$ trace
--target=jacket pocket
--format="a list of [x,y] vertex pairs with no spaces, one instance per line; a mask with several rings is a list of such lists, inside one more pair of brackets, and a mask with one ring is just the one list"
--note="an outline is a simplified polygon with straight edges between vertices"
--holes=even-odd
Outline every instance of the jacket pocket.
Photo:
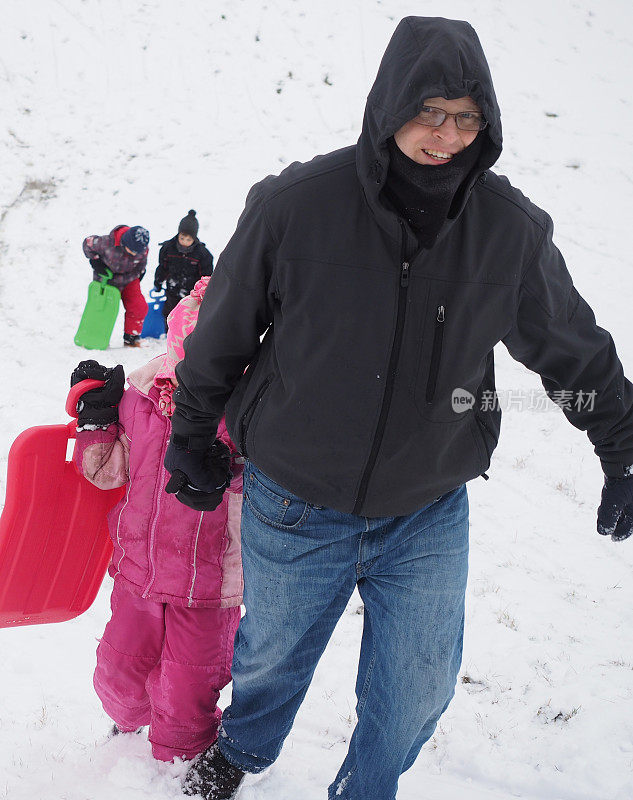
[[432,403],[434,398],[441,361],[445,324],[445,304],[439,304],[436,309],[436,314],[431,355],[425,395],[425,399],[427,406]]
[[265,380],[259,387],[252,401],[247,406],[240,418],[240,451],[244,457],[248,457],[246,443],[249,427],[256,410],[265,393],[272,381],[272,376],[268,376]]

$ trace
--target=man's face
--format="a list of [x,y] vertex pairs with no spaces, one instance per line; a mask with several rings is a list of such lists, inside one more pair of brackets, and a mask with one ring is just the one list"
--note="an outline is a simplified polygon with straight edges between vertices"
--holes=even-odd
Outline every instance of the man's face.
[[178,240],[179,244],[183,247],[188,247],[192,245],[194,241],[193,237],[187,234],[183,233],[178,233]]
[[[463,150],[473,142],[479,131],[465,131],[458,128],[454,117],[446,117],[445,121],[437,128],[419,124],[412,120],[408,122],[394,134],[395,141],[401,151],[412,160],[422,165],[440,165],[448,163],[454,155]],[[473,99],[468,96],[448,101],[440,96],[424,99],[424,105],[437,108],[452,114],[470,111],[481,112]]]

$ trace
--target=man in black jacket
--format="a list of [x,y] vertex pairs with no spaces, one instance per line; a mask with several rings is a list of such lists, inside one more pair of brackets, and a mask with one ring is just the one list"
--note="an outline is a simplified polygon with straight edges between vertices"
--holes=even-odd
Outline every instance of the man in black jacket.
[[551,218],[491,169],[502,150],[500,115],[487,62],[473,28],[463,21],[409,17],[400,22],[386,51],[368,101],[358,144],[290,167],[252,187],[234,235],[222,255],[179,368],[172,438],[165,462],[173,477],[168,486],[184,503],[219,502],[224,482],[214,441],[218,421],[226,411],[228,430],[247,460],[242,529],[246,613],[236,638],[232,705],[226,710],[219,742],[189,772],[185,790],[212,800],[230,798],[246,772],[259,772],[276,759],[332,630],[356,584],[366,607],[357,686],[358,720],[345,761],[329,790],[330,800],[394,800],[399,775],[410,767],[452,697],[460,661],[467,554],[467,505],[464,483],[485,472],[499,435],[499,406],[483,401],[494,393],[493,347],[502,340],[512,355],[541,376],[549,396],[572,398],[562,409],[572,424],[586,431],[606,473],[597,529],[619,542],[633,532],[633,387],[625,378],[612,341],[575,288],[553,239]]

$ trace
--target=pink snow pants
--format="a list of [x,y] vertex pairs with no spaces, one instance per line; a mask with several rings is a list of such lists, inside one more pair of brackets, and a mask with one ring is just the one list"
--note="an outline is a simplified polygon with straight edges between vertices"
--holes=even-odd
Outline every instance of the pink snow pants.
[[106,627],[97,650],[97,664],[94,676],[94,686],[106,712],[122,731],[131,731],[148,724],[153,756],[158,760],[170,761],[175,757],[190,759],[207,748],[216,740],[221,714],[217,706],[220,690],[229,683],[234,638],[240,619],[240,608],[185,608],[165,603],[148,601],[132,594],[115,581],[111,599],[112,616]]

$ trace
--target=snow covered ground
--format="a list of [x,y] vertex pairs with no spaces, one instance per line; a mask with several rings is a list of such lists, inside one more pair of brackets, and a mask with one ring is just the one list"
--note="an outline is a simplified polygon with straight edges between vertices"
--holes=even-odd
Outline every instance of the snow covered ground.
[[[151,268],[156,265],[157,243],[173,235],[187,209],[197,208],[202,237],[217,256],[231,234],[249,185],[286,164],[354,142],[360,130],[364,101],[382,52],[398,20],[407,13],[465,18],[475,24],[489,57],[503,114],[506,147],[498,169],[553,215],[558,239],[579,289],[614,336],[628,375],[633,376],[633,343],[630,336],[633,113],[629,79],[633,71],[633,10],[626,0],[443,1],[417,0],[264,0],[145,0],[3,0],[0,33],[0,332],[1,393],[0,497],[4,497],[7,449],[22,428],[61,421],[70,371],[85,354],[72,344],[90,275],[80,247],[85,234],[106,232],[117,223],[142,224],[152,231]],[[602,482],[600,468],[584,435],[567,424],[560,412],[511,408],[505,416],[503,435],[487,481],[471,483],[472,557],[464,662],[455,699],[411,771],[402,777],[398,800],[630,800],[633,796],[633,541],[618,545],[595,534],[595,512]],[[153,762],[145,737],[105,738],[109,724],[90,686],[96,640],[108,617],[109,579],[91,610],[71,623],[0,630],[0,797],[15,800],[166,800],[178,798],[184,765]],[[355,597],[337,629],[278,764],[243,788],[239,800],[321,800],[343,757],[354,723],[353,681],[362,621]],[[529,398],[541,383],[500,349],[497,382],[508,398]],[[104,361],[131,369],[161,351],[159,342],[123,352],[120,320]]]

